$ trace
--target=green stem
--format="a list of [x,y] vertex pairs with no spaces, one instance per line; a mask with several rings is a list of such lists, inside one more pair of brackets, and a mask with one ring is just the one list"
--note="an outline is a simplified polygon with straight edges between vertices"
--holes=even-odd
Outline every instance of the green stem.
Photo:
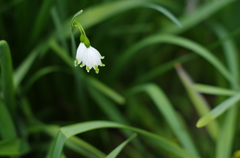
[[1,136],[4,140],[7,139],[12,139],[17,138],[17,133],[15,128],[14,125],[13,121],[9,112],[4,104],[0,98],[0,132]]
[[14,116],[16,107],[15,100],[15,92],[13,78],[13,70],[11,56],[10,50],[8,45],[6,41],[2,40],[1,42],[0,40],[0,59],[2,76],[3,94],[5,104],[8,108],[13,117]]

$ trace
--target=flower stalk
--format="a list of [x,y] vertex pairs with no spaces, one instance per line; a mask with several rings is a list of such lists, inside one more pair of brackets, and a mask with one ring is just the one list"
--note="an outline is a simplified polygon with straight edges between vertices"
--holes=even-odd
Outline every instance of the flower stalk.
[[80,10],[82,11],[77,12],[72,19],[71,24],[71,29],[72,33],[77,27],[79,29],[80,35],[80,43],[77,49],[76,58],[74,62],[75,67],[76,66],[80,65],[80,67],[84,67],[86,64],[86,68],[87,72],[91,72],[89,71],[93,68],[97,74],[98,72],[99,74],[99,70],[98,66],[105,66],[101,61],[104,57],[94,48],[90,45],[90,41],[87,36],[81,24],[75,20],[77,16],[78,16],[84,11]]

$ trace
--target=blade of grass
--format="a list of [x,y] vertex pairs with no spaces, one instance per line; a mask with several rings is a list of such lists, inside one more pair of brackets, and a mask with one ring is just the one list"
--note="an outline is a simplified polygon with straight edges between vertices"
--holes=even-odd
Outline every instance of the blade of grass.
[[[119,109],[116,108],[116,105],[109,100],[100,93],[92,88],[90,86],[89,88],[89,92],[93,99],[99,106],[109,118],[112,121],[120,123],[127,125],[130,125],[130,123],[126,120],[124,115],[119,112]],[[137,151],[139,151],[143,157],[150,157],[150,155],[148,152],[142,145],[138,140],[135,140],[132,142],[135,147]],[[122,132],[126,137],[130,135],[131,133],[132,132],[128,131],[123,130]]]
[[10,114],[8,110],[0,98],[0,130],[1,138],[4,139],[12,139],[17,138],[17,132],[14,125],[13,121]]
[[226,114],[222,124],[221,129],[220,127],[219,137],[217,141],[216,150],[216,158],[222,158],[231,157],[232,155],[233,144],[234,138],[234,134],[236,130],[236,125],[238,120],[237,119],[238,112],[238,108],[237,106],[233,106],[233,107],[229,109],[229,110]]
[[174,133],[177,137],[185,149],[195,155],[198,155],[198,153],[186,129],[185,128],[185,127],[179,119],[174,110],[170,102],[166,96],[163,92],[157,85],[153,84],[147,84],[143,85],[137,86],[131,89],[127,92],[127,95],[133,95],[139,92],[143,91],[147,93],[151,98],[156,105],[159,110],[163,115],[166,120]]
[[44,29],[44,25],[48,24],[47,23],[46,21],[48,20],[49,16],[48,17],[50,10],[51,6],[54,4],[55,0],[50,0],[52,1],[47,0],[43,0],[45,1],[42,1],[42,4],[38,12],[38,14],[36,18],[36,20],[33,27],[32,27],[33,29],[30,35],[31,35],[29,39],[29,43],[32,44],[38,39],[40,34],[41,34],[42,30],[43,27]]
[[164,7],[151,3],[149,3],[144,6],[147,7],[148,7],[156,10],[162,13],[167,17],[179,27],[182,28],[182,25],[181,24],[175,16],[166,9]]
[[88,77],[87,80],[88,83],[96,89],[110,98],[116,102],[120,104],[124,104],[125,102],[125,98],[112,89],[106,86],[94,78],[92,77]]
[[50,66],[43,68],[38,71],[31,76],[23,87],[23,92],[25,92],[40,78],[50,73],[57,72],[62,72],[69,73],[68,69],[64,68],[66,67],[54,66]]
[[24,140],[18,139],[13,139],[11,140],[6,140],[0,141],[0,156],[18,156],[23,155],[29,151],[30,150],[28,145]]
[[29,71],[33,64],[36,59],[40,53],[45,53],[48,49],[48,45],[46,44],[41,43],[40,45],[36,47],[33,51],[31,51],[27,58],[21,63],[15,71],[14,74],[14,78],[15,86],[17,89],[19,85],[26,75],[28,71]]
[[60,130],[58,135],[55,140],[52,151],[51,152],[51,158],[59,158],[61,154],[63,147],[65,141],[72,136],[78,134],[89,131],[94,129],[105,128],[115,128],[126,129],[134,131],[148,138],[157,143],[158,146],[166,150],[174,155],[184,158],[190,158],[188,157],[194,158],[198,158],[198,156],[193,155],[186,151],[182,149],[170,141],[157,135],[140,129],[127,126],[112,122],[104,121],[91,121],[89,122],[85,122],[63,127]]
[[[84,29],[86,29],[96,24],[109,18],[119,14],[125,11],[127,11],[134,8],[141,7],[148,7],[148,9],[151,5],[152,9],[154,9],[161,12],[169,18],[174,22],[174,25],[176,25],[176,23],[181,25],[181,21],[180,23],[170,12],[165,9],[159,9],[155,3],[154,7],[155,6],[154,8],[152,3],[149,2],[156,2],[153,0],[130,0],[132,1],[127,0],[123,0],[121,1],[115,1],[96,6],[92,7],[89,9],[84,10],[84,13],[80,16],[75,19],[80,22]],[[71,20],[73,18],[70,18],[65,22],[64,27],[64,33],[65,37],[69,37],[70,35],[69,29]]]
[[[239,78],[239,67],[237,54],[238,54],[237,48],[235,42],[230,38],[227,39],[229,40],[225,40],[222,44],[224,51],[227,62],[228,67],[231,73],[233,78],[236,80]],[[220,25],[216,23],[211,23],[212,30],[216,32],[220,39],[228,35],[227,31]],[[240,87],[238,83],[231,83],[233,84],[232,86],[236,89],[240,89]]]
[[[184,86],[187,91],[190,98],[194,105],[196,110],[200,117],[205,115],[205,114],[209,113],[210,109],[210,107],[207,102],[204,98],[203,96],[193,89],[193,82],[190,77],[179,64],[176,64],[175,66],[178,74]],[[210,135],[214,140],[217,138],[218,134],[218,123],[214,121],[215,122],[213,122],[207,126],[207,129]]]
[[114,158],[118,156],[118,155],[121,151],[131,140],[137,136],[137,135],[135,132],[134,134],[130,136],[127,140],[122,143],[110,153],[105,157],[108,158]]
[[194,90],[201,93],[216,95],[222,95],[231,96],[236,94],[239,92],[232,90],[223,88],[214,86],[207,85],[201,84],[193,84],[192,86],[193,90]]
[[[59,126],[55,125],[46,125],[40,122],[34,117],[34,113],[32,111],[29,103],[26,97],[21,97],[21,108],[23,112],[26,117],[29,124],[32,125],[31,128],[38,129],[39,129],[39,133],[41,131],[54,138],[57,134],[60,128]],[[69,138],[66,143],[66,147],[67,147],[80,154],[87,157],[96,158],[96,157],[101,158],[105,158],[106,156],[106,155],[90,144],[79,138],[74,136],[70,138]]]
[[[216,158],[220,158],[231,157],[232,146],[233,142],[233,137],[236,130],[237,116],[237,109],[238,111],[237,105],[233,105],[230,110],[229,110],[225,116],[220,132],[217,142],[216,149]],[[234,35],[235,34],[230,34],[226,31],[224,27],[217,23],[212,23],[211,26],[218,36],[223,43],[222,44],[227,60],[227,62],[229,69],[236,81],[239,79],[239,67],[237,57],[237,51],[236,46],[234,42],[230,37]],[[234,82],[232,83],[231,84],[231,88],[235,90],[239,90],[239,86],[238,82]],[[238,33],[234,31],[234,33],[236,33],[237,34]]]
[[64,37],[64,33],[63,35],[62,31],[63,33],[63,29],[62,25],[61,20],[57,11],[56,7],[55,7],[51,9],[51,15],[54,22],[55,26],[57,30],[57,35],[62,45],[65,50],[69,50],[68,49],[67,43]]
[[185,55],[181,57],[180,57],[168,62],[153,69],[150,69],[148,73],[147,71],[144,75],[142,75],[138,78],[137,79],[135,82],[138,83],[142,83],[153,79],[160,75],[161,75],[170,70],[174,68],[174,63],[178,62],[183,63],[190,61],[198,56],[195,54],[187,54],[189,55]]
[[1,68],[2,78],[3,94],[4,102],[13,118],[15,115],[16,111],[15,95],[15,91],[13,79],[13,69],[12,64],[11,53],[8,45],[6,41],[2,40],[0,40],[0,58]]
[[237,94],[229,98],[223,102],[218,105],[207,114],[200,118],[198,122],[197,123],[197,127],[202,127],[206,125],[211,121],[215,119],[229,108],[239,101],[240,99],[240,93],[237,93]]
[[[90,144],[81,139],[77,137],[73,136],[68,139],[65,144],[67,145],[65,146],[71,149],[77,153],[78,153],[86,157],[94,158],[98,157],[99,158],[105,158],[106,156],[105,154]],[[54,138],[57,134],[60,128],[59,126],[55,125],[45,125],[41,123],[39,123],[39,128],[49,135]],[[50,152],[49,150],[49,155],[47,157],[49,158],[50,156]]]
[[215,56],[211,54],[211,52],[204,47],[192,41],[182,37],[179,37],[171,35],[152,35],[139,42],[131,47],[127,50],[121,55],[112,69],[110,74],[112,75],[108,78],[115,80],[114,79],[119,76],[124,69],[123,69],[134,55],[140,50],[144,47],[154,44],[166,43],[173,44],[186,48],[201,56],[211,63],[228,81],[233,82],[234,82],[232,76],[227,70],[224,66]]
[[190,14],[186,14],[178,19],[183,26],[183,27],[184,28],[180,29],[174,25],[170,24],[164,27],[160,32],[161,33],[179,34],[184,32],[195,26],[201,22],[208,18],[224,7],[231,3],[235,1],[236,0],[219,0],[211,3],[207,3],[198,8],[193,12]]

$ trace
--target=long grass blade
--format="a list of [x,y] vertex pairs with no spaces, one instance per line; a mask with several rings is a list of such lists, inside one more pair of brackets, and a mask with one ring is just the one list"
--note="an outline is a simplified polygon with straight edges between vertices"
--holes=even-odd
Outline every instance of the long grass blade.
[[153,69],[150,69],[148,73],[147,71],[144,75],[142,75],[138,78],[137,79],[135,82],[138,83],[142,83],[153,79],[173,69],[174,69],[174,65],[176,62],[183,63],[190,61],[198,56],[195,54],[187,54],[189,55],[185,55],[181,57],[175,59],[159,66]]
[[3,140],[8,139],[13,140],[11,139],[17,138],[17,132],[14,125],[13,119],[12,119],[10,114],[8,110],[0,98],[0,131],[1,137]]
[[174,133],[178,138],[181,143],[185,149],[194,154],[194,155],[198,155],[198,153],[187,131],[181,121],[179,121],[179,119],[174,110],[170,102],[166,96],[163,92],[157,85],[153,84],[145,84],[147,85],[143,85],[137,86],[129,90],[128,95],[132,95],[139,92],[143,91],[147,93],[151,98],[156,105],[160,112],[162,113],[169,125],[172,129]]
[[234,137],[236,130],[236,125],[238,120],[237,119],[238,112],[238,108],[237,106],[233,106],[233,107],[229,109],[229,110],[226,114],[222,124],[221,129],[220,127],[219,137],[217,141],[216,152],[216,158],[222,158],[231,157],[232,155],[232,149],[234,138]]
[[[99,158],[105,158],[106,156],[105,154],[90,144],[83,140],[77,137],[73,136],[67,140],[65,144],[67,148],[68,148],[76,152],[77,153],[86,157],[94,158],[98,157]],[[55,125],[45,125],[41,123],[39,123],[39,128],[45,132],[47,134],[54,138],[57,134],[60,128],[59,126]],[[49,158],[50,156],[50,152],[49,155],[46,156]],[[49,152],[51,151],[50,149]]]
[[[237,105],[232,105],[231,109],[227,111],[227,112],[224,119],[217,142],[216,149],[216,158],[220,158],[231,157],[232,146],[234,141],[233,137],[236,130],[237,122]],[[216,32],[220,39],[224,39],[226,40],[222,40],[222,44],[227,61],[228,66],[229,70],[232,74],[235,80],[236,81],[231,83],[231,88],[234,90],[239,90],[239,84],[237,81],[239,78],[239,66],[237,58],[237,50],[236,45],[233,39],[229,38],[231,34],[230,34],[226,31],[224,27],[217,23],[212,23],[211,25],[212,29]]]
[[231,82],[233,81],[232,75],[228,72],[224,65],[208,50],[204,47],[192,41],[182,37],[179,37],[171,35],[153,35],[149,37],[148,37],[131,47],[122,54],[112,69],[110,79],[114,79],[119,76],[124,69],[124,67],[137,52],[141,49],[147,46],[154,44],[166,43],[173,44],[186,48],[201,56],[211,63],[225,78]]
[[89,122],[80,123],[64,127],[61,128],[58,135],[55,140],[52,151],[51,152],[51,158],[58,158],[62,155],[61,154],[65,141],[72,136],[78,134],[88,131],[101,128],[115,128],[126,129],[134,131],[152,140],[153,141],[163,149],[179,157],[186,158],[190,158],[188,157],[194,158],[198,158],[198,156],[193,155],[190,153],[182,149],[170,141],[157,135],[140,129],[127,126],[112,122],[104,121],[91,121]]
[[206,125],[210,122],[215,119],[228,109],[231,107],[240,100],[240,93],[237,93],[237,94],[229,98],[220,104],[218,105],[207,114],[199,119],[197,123],[197,127],[202,127]]
[[45,46],[43,43],[38,46],[32,51],[30,53],[20,65],[15,71],[14,74],[14,79],[15,87],[17,88],[24,78],[34,63],[34,62],[40,53],[45,53],[48,49],[48,45],[45,44]]
[[184,28],[180,29],[174,25],[170,24],[165,27],[159,32],[164,33],[178,34],[188,30],[208,18],[215,13],[220,10],[224,7],[233,2],[237,0],[219,0],[211,3],[207,3],[204,5],[195,10],[193,13],[189,14],[187,14],[179,18],[180,23],[184,26],[182,27]]
[[133,139],[138,135],[135,133],[134,134],[130,136],[127,140],[122,143],[110,153],[105,157],[107,158],[116,158],[123,148]]
[[9,140],[6,140],[0,141],[0,156],[18,156],[26,154],[30,149],[28,145],[24,140],[20,139],[13,139]]
[[220,87],[213,86],[201,84],[193,84],[192,86],[193,90],[197,91],[198,92],[206,94],[219,95],[231,96],[237,94],[238,92],[233,90],[227,89]]
[[[237,49],[235,42],[230,38],[227,39],[229,40],[224,41],[222,44],[224,51],[228,67],[231,73],[233,78],[235,79],[232,86],[235,88],[233,89],[240,89],[240,87],[237,81],[239,77],[239,67],[237,55],[238,52]],[[228,35],[227,31],[220,25],[216,23],[212,23],[211,25],[213,30],[214,30],[219,37],[220,39]]]
[[[176,69],[179,76],[183,84],[187,91],[190,98],[194,105],[196,110],[200,117],[205,115],[210,112],[210,107],[207,102],[204,98],[203,96],[193,89],[193,86],[194,84],[191,78],[190,77],[179,64],[176,64]],[[208,130],[210,135],[214,140],[217,138],[218,134],[218,126],[217,122],[213,121],[215,122],[213,122],[207,126],[207,130]]]
[[13,118],[13,116],[15,116],[16,111],[15,94],[15,90],[13,78],[13,71],[11,55],[10,49],[7,42],[3,40],[1,40],[0,43],[0,59],[2,78],[3,94],[4,102]]
[[50,66],[43,68],[38,71],[31,76],[26,83],[23,89],[24,92],[26,92],[37,80],[46,75],[50,73],[57,72],[62,72],[69,73],[68,69],[64,68],[65,67],[55,66]]

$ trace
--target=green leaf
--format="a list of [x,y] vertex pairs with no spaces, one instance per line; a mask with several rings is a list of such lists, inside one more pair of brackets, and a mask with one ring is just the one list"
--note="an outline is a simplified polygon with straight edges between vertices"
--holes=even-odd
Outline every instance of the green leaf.
[[63,127],[60,130],[58,135],[55,140],[51,153],[51,158],[60,158],[64,143],[67,139],[74,135],[89,131],[94,129],[105,128],[115,128],[126,129],[134,131],[140,134],[145,136],[155,142],[158,146],[179,157],[186,158],[190,158],[188,157],[194,158],[198,158],[198,156],[193,155],[177,146],[177,145],[168,140],[157,135],[140,129],[127,126],[112,122],[104,121],[92,121],[88,122],[85,122]]
[[69,73],[68,69],[64,68],[66,67],[54,66],[50,66],[43,68],[38,71],[31,76],[27,81],[23,88],[24,89],[23,91],[25,92],[40,78],[50,73],[54,72],[58,72],[58,71],[62,72]]
[[24,154],[28,152],[29,152],[30,149],[28,145],[24,140],[20,139],[14,139],[10,140],[6,140],[0,141],[0,156],[19,156]]
[[[67,140],[65,144],[66,146],[67,147],[71,149],[77,153],[78,153],[86,157],[92,157],[105,158],[106,156],[105,154],[90,144],[79,138],[74,136],[72,136]],[[49,135],[54,138],[57,135],[60,128],[59,126],[55,125],[45,125],[41,123],[39,123],[39,128]],[[50,151],[52,150],[49,150],[48,156],[46,157],[50,157]]]
[[137,78],[135,82],[137,83],[141,83],[146,82],[155,78],[173,69],[176,62],[183,63],[190,61],[198,56],[195,54],[187,54],[189,55],[185,55],[181,57],[174,59],[173,60],[156,67],[157,68],[153,68],[149,70],[149,71],[142,75]]
[[137,135],[135,132],[134,134],[130,136],[127,140],[122,143],[110,153],[105,157],[108,158],[113,158],[117,157],[117,156],[121,151],[131,140],[137,136]]
[[209,123],[211,121],[218,117],[220,115],[240,100],[240,93],[237,93],[237,94],[229,98],[217,106],[207,114],[205,116],[201,117],[197,123],[197,127],[202,127]]
[[15,116],[16,105],[15,100],[15,90],[13,78],[13,71],[11,53],[7,42],[3,40],[0,40],[0,59],[2,78],[3,94],[4,102],[13,118],[13,116]]
[[[190,98],[194,105],[197,112],[200,117],[210,112],[210,107],[207,102],[201,94],[200,94],[195,90],[193,88],[194,83],[190,77],[179,64],[176,64],[175,66],[178,74],[183,84],[187,91]],[[215,122],[210,123],[207,127],[207,129],[210,135],[214,140],[217,138],[218,134],[218,123],[214,121]]]
[[30,53],[26,59],[21,63],[15,71],[14,74],[14,78],[15,86],[17,89],[19,85],[26,75],[28,71],[29,71],[33,64],[36,59],[40,53],[45,53],[48,49],[48,45],[45,44],[45,46],[43,43],[38,46],[32,51]]
[[[236,89],[240,89],[240,87],[237,81],[239,77],[239,67],[237,53],[238,53],[236,44],[235,43],[232,38],[228,38],[228,40],[223,41],[222,44],[224,51],[225,55],[229,70],[233,77],[235,79],[233,83],[231,83],[235,90]],[[216,23],[211,23],[212,30],[216,32],[220,39],[226,37],[228,34],[226,30],[220,25]]]
[[193,12],[190,14],[186,14],[183,16],[179,18],[180,23],[184,26],[182,29],[180,29],[174,25],[170,24],[163,28],[160,32],[161,33],[179,34],[184,32],[195,26],[203,21],[207,19],[220,10],[224,7],[237,0],[216,0],[216,1],[209,3],[204,3],[206,4],[199,7]]
[[220,127],[219,134],[216,147],[216,158],[222,158],[231,157],[233,148],[233,143],[236,138],[235,136],[236,128],[237,128],[236,125],[238,122],[238,107],[236,106],[234,106],[230,108],[226,114],[222,123],[222,126]]
[[222,95],[231,96],[236,94],[239,92],[232,90],[219,87],[212,86],[208,85],[200,84],[193,84],[192,86],[193,90],[194,90],[201,93],[207,94],[218,95]]
[[124,68],[133,56],[137,53],[143,48],[150,45],[155,44],[165,43],[174,44],[188,49],[201,56],[211,63],[225,78],[231,82],[234,82],[232,76],[221,62],[208,50],[204,47],[192,41],[185,38],[171,35],[152,35],[139,42],[131,47],[127,50],[121,55],[112,69],[111,74],[110,72],[111,76],[108,78],[114,79],[120,75],[124,70]]
[[114,90],[112,88],[108,87],[102,83],[97,80],[97,79],[90,77],[89,77],[86,79],[88,83],[96,89],[110,98],[116,102],[116,103],[123,104],[125,103],[125,98],[119,94]]
[[[236,130],[237,122],[238,117],[237,119],[238,112],[237,114],[238,109],[237,105],[231,105],[234,107],[232,107],[228,110],[222,123],[219,135],[217,140],[216,147],[216,158],[220,158],[231,157],[232,147],[234,139],[234,134]],[[211,26],[212,28],[216,33],[220,39],[220,41],[216,43],[215,42],[216,46],[219,42],[221,42],[223,47],[229,69],[229,70],[232,74],[235,80],[236,81],[231,83],[231,88],[235,90],[239,90],[239,84],[237,81],[239,78],[239,67],[237,55],[237,50],[235,42],[230,37],[234,35],[234,34],[230,34],[226,31],[224,27],[217,23],[212,23]],[[236,32],[234,32],[236,36],[237,32]]]
[[163,13],[163,14],[171,20],[178,26],[181,28],[183,26],[181,24],[174,15],[169,12],[168,10],[161,6],[154,4],[149,3],[145,5],[147,6],[145,7],[148,7],[156,10]]
[[1,138],[4,139],[13,139],[17,137],[17,132],[15,128],[14,123],[8,110],[0,98],[0,130]]
[[157,85],[153,84],[147,84],[143,85],[137,86],[131,89],[127,92],[128,95],[132,95],[139,92],[143,91],[147,93],[151,98],[156,105],[159,110],[163,115],[166,120],[176,136],[177,136],[179,140],[186,150],[196,155],[198,155],[197,151],[188,133],[183,124],[179,119],[172,106],[170,102],[166,96],[163,92]]

